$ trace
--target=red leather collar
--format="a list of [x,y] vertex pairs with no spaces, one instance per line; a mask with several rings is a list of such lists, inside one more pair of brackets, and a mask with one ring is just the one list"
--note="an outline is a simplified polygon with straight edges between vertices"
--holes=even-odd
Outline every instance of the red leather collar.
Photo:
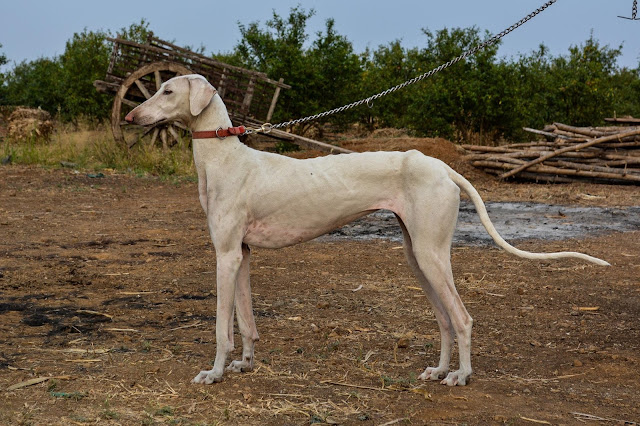
[[223,139],[229,136],[239,136],[247,132],[245,126],[238,126],[236,127],[231,127],[226,129],[220,128],[214,131],[200,131],[192,132],[192,139],[209,139],[214,138]]

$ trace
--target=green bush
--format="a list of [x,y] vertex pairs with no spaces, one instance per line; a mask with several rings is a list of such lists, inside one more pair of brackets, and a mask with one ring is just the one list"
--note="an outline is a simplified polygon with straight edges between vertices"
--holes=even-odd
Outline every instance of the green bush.
[[[32,61],[23,61],[4,75],[0,74],[0,105],[19,105],[45,109],[63,121],[76,122],[80,119],[91,119],[97,122],[109,116],[114,97],[97,92],[92,81],[104,78],[109,62],[111,45],[106,38],[112,34],[102,31],[90,31],[86,29],[79,33],[74,33],[71,39],[67,41],[64,53],[57,58],[42,58]],[[142,21],[120,30],[121,37],[137,41],[143,41],[149,33],[147,21]],[[7,61],[3,54],[0,58],[0,66]]]
[[[6,105],[6,93],[5,78],[4,73],[0,72],[0,105]],[[0,53],[0,67],[1,67],[8,63],[8,61],[6,55],[1,52]],[[0,42],[0,49],[2,48],[2,44]]]
[[[235,48],[234,53],[226,58],[241,66],[261,71],[274,78],[283,78],[292,88],[281,93],[273,121],[282,121],[309,115],[350,102],[358,95],[362,70],[359,56],[354,53],[352,43],[335,31],[333,19],[327,20],[324,32],[317,33],[316,38],[309,47],[305,47],[308,37],[306,30],[307,21],[315,14],[314,10],[306,11],[299,6],[292,9],[288,17],[283,18],[274,11],[271,19],[266,22],[266,28],[261,28],[259,21],[247,25],[239,24],[242,38]],[[343,116],[337,119],[342,122],[350,121]]]
[[24,61],[16,65],[10,72],[5,75],[5,80],[6,88],[4,101],[6,105],[18,105],[34,107],[35,108],[39,107],[54,114],[58,111],[64,99],[61,88],[62,83],[60,79],[62,74],[60,63],[58,59],[53,60],[45,58],[41,58],[30,62]]
[[[342,125],[358,123],[371,127],[393,127],[407,129],[416,135],[441,136],[457,140],[488,143],[502,139],[521,140],[530,137],[521,127],[541,127],[556,120],[574,125],[599,125],[606,116],[640,115],[640,66],[634,69],[622,68],[616,65],[622,49],[602,45],[592,36],[582,44],[571,47],[565,55],[552,56],[543,44],[529,53],[512,58],[498,58],[498,44],[493,45],[433,76],[375,101],[369,108],[362,106],[318,121]],[[323,30],[310,37],[306,26],[316,12],[298,7],[291,8],[287,16],[280,16],[275,11],[266,23],[239,24],[241,37],[232,52],[213,55],[219,60],[264,72],[273,79],[283,78],[293,88],[282,91],[273,119],[275,123],[312,115],[369,97],[424,73],[454,58],[489,38],[489,34],[477,28],[424,29],[424,48],[404,48],[399,40],[357,54],[346,37],[337,33],[333,19],[326,20]],[[75,122],[80,117],[98,122],[108,117],[113,97],[98,93],[92,85],[94,80],[103,78],[107,68],[111,45],[105,40],[110,32],[83,30],[67,42],[64,54],[53,59],[43,58],[17,64],[10,71],[0,75],[0,105],[23,105],[43,108],[65,121]],[[143,43],[150,32],[149,23],[143,20],[119,31],[119,36]],[[0,53],[0,65],[6,64],[7,57]],[[301,133],[313,122],[294,129]],[[170,173],[174,167],[170,162],[163,167]]]
[[[369,123],[375,121],[377,125],[410,129],[419,135],[442,136],[454,139],[494,141],[502,138],[517,140],[527,137],[521,127],[541,127],[556,120],[576,125],[595,125],[603,123],[604,117],[611,115],[638,114],[640,99],[637,95],[640,85],[639,70],[620,69],[615,64],[622,51],[601,45],[591,36],[583,45],[571,47],[567,56],[551,57],[545,45],[527,55],[508,60],[497,58],[497,44],[484,49],[473,56],[419,83],[378,101],[363,120]],[[444,29],[434,33],[424,30],[427,39],[425,48],[404,50],[398,41],[380,47],[370,55],[363,77],[368,96],[428,71],[456,57],[490,37],[486,32],[482,38],[477,28],[457,29]]]
[[105,33],[88,31],[86,29],[81,33],[75,33],[72,39],[67,42],[64,54],[60,58],[61,84],[60,91],[63,97],[60,108],[61,118],[67,121],[71,121],[82,115],[99,119],[107,118],[110,114],[112,98],[98,92],[93,85],[94,80],[104,79],[110,56],[111,46],[107,41]]

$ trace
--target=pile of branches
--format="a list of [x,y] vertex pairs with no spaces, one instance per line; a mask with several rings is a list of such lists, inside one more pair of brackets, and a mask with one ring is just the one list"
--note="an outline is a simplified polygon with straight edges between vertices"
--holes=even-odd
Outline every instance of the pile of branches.
[[602,181],[614,183],[625,183],[640,184],[640,126],[630,127],[576,127],[559,123],[555,123],[540,130],[525,128],[524,130],[544,136],[546,140],[495,147],[472,145],[462,145],[466,150],[472,152],[466,158],[471,164],[503,179],[509,178],[548,182]]

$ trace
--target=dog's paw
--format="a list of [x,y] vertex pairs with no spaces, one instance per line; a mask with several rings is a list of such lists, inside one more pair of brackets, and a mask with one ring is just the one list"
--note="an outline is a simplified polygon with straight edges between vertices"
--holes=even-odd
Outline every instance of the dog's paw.
[[240,372],[244,373],[245,372],[249,372],[253,370],[253,366],[251,362],[249,361],[244,360],[240,361],[241,360],[235,360],[237,361],[232,361],[226,368],[225,370],[231,372],[236,372],[236,373]]
[[192,381],[192,383],[207,384],[218,383],[222,381],[222,374],[215,374],[213,370],[204,370],[199,373]]
[[463,386],[467,385],[470,381],[471,372],[461,371],[463,370],[459,370],[449,373],[445,379],[441,381],[441,384],[449,386]]
[[421,380],[440,380],[444,379],[447,375],[448,369],[444,368],[428,367],[418,378]]

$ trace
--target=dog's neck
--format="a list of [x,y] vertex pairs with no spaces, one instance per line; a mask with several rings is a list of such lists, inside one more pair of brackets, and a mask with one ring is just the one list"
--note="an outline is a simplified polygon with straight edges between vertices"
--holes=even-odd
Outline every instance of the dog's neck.
[[215,94],[207,107],[197,116],[193,119],[189,126],[192,132],[201,131],[214,131],[220,128],[228,128],[232,126],[232,123],[229,117],[226,107],[224,103],[218,94]]
[[[200,179],[206,174],[205,169],[207,164],[216,164],[220,165],[224,164],[224,167],[213,167],[208,173],[226,172],[231,163],[247,161],[251,156],[239,154],[243,152],[251,151],[251,149],[242,143],[237,136],[230,136],[223,139],[193,139],[192,145],[195,165]],[[214,131],[219,128],[228,128],[232,126],[226,107],[219,95],[215,94],[207,107],[197,116],[190,122],[189,127],[192,132],[207,131]],[[239,165],[236,167],[243,167]]]

